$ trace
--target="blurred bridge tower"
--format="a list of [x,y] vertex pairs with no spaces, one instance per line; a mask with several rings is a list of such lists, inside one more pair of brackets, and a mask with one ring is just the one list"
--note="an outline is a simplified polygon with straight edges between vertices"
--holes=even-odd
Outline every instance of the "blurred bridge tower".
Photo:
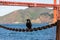
[[54,5],[53,10],[54,14],[53,12],[54,15],[53,22],[54,24],[57,20],[57,9],[56,4],[56,0],[54,0]]

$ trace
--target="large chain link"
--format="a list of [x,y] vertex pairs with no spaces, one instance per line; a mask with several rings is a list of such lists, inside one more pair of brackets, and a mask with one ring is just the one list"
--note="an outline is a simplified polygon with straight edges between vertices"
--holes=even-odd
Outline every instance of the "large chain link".
[[24,32],[30,32],[34,31],[41,30],[53,27],[57,25],[57,21],[56,23],[44,26],[35,28],[29,29],[25,28],[27,29],[15,28],[11,28],[4,26],[0,25],[0,28],[2,28],[13,31]]

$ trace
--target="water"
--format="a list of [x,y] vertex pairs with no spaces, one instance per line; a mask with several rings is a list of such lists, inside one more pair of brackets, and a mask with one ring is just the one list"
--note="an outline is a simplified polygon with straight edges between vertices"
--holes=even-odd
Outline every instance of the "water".
[[[43,30],[36,31],[30,32],[19,32],[11,31],[1,28],[0,29],[0,40],[56,40],[56,27],[52,27],[54,28],[50,28]],[[0,24],[8,27],[17,28],[26,28],[26,25],[24,24]],[[47,25],[49,23],[43,23],[41,24],[33,24],[32,28],[33,27],[34,28],[35,27],[39,27]]]

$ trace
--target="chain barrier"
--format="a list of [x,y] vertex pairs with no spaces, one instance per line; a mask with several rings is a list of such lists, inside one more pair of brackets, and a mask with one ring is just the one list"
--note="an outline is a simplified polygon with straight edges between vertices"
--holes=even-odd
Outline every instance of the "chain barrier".
[[26,28],[27,29],[15,28],[11,28],[4,26],[0,25],[0,28],[2,28],[13,31],[24,32],[29,32],[41,30],[53,27],[57,25],[57,21],[56,23],[44,26],[35,28],[28,29]]

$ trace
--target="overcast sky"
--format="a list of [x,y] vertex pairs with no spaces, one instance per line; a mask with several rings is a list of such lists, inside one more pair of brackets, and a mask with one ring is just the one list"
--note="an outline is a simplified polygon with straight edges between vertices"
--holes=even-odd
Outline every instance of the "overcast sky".
[[[17,6],[0,6],[0,16],[3,16],[15,10],[24,9],[28,8],[27,7],[23,7]],[[38,3],[36,2],[41,3],[47,3],[51,4],[49,3],[53,4],[53,0],[5,0],[3,1],[8,1],[19,2],[35,2]],[[57,4],[58,2],[58,0],[57,0]],[[1,1],[3,0],[0,0]]]

